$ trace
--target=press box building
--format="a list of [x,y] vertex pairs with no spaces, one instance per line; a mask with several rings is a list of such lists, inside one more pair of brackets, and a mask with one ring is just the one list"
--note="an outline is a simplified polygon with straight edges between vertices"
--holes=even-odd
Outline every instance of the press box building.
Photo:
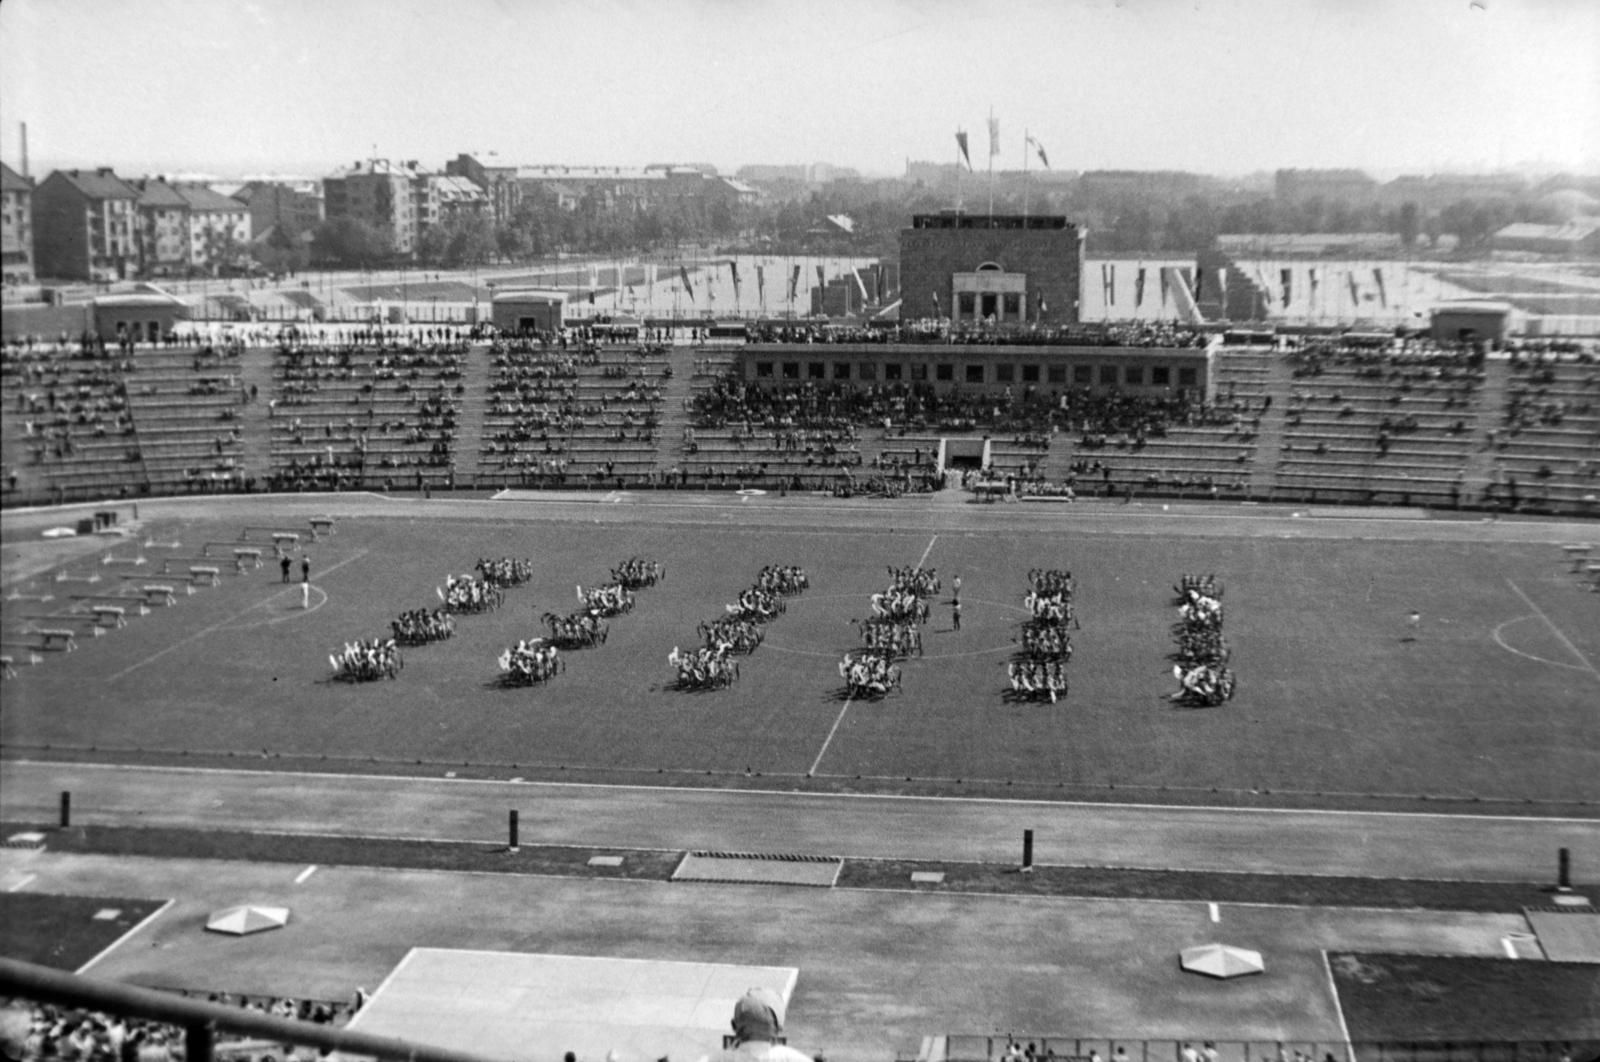
[[953,211],[913,216],[911,227],[900,232],[901,321],[947,317],[958,324],[992,323],[1001,328],[1035,324],[1045,327],[1078,324],[1086,231],[1057,215],[975,215]]

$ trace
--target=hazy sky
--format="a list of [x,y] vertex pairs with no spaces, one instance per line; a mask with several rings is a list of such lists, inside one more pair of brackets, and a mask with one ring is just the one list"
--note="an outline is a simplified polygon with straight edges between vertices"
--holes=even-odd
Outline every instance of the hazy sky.
[[660,161],[712,162],[729,171],[744,163],[828,161],[882,174],[903,172],[905,158],[951,161],[957,126],[971,132],[975,166],[987,165],[985,120],[991,108],[1002,124],[998,168],[1020,167],[1024,126],[1040,139],[1057,169],[1168,168],[1234,174],[1287,166],[1361,166],[1380,175],[1530,163],[1600,172],[1600,0],[821,0],[3,0],[0,16],[0,156],[17,165],[19,121],[27,121],[34,176],[55,165],[110,164],[127,173],[173,168],[231,174],[268,170],[318,175],[370,154],[437,165],[465,150],[511,162],[637,165]]

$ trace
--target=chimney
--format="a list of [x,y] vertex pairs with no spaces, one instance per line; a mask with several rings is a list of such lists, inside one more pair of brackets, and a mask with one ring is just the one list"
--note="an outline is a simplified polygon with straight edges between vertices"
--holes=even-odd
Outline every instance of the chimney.
[[20,129],[21,161],[21,175],[26,179],[29,175],[29,164],[27,130],[27,122],[20,122]]

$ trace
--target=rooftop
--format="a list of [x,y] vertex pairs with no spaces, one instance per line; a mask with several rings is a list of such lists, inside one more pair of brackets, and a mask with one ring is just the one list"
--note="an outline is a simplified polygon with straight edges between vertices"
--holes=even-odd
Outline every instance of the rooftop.
[[138,200],[140,192],[116,176],[110,167],[103,167],[97,170],[58,170],[54,172],[59,175],[86,197],[92,199],[121,199]]

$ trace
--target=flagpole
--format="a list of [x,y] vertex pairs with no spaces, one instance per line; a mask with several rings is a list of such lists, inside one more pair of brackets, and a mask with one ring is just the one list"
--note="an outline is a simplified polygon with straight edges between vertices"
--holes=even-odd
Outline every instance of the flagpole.
[[993,216],[993,204],[994,194],[993,179],[994,137],[994,122],[992,106],[989,121],[990,145],[988,167],[988,213],[991,219]]
[[956,159],[956,191],[957,193],[956,212],[959,216],[961,212],[963,203],[961,191],[961,182],[960,175],[962,166],[961,161],[962,152],[959,135],[958,133],[957,142],[958,149]]
[[1025,134],[1023,158],[1024,209],[1023,214],[1025,221],[1029,214],[1029,199],[1030,187],[1028,181],[1028,149],[1031,142],[1031,138],[1025,126]]

